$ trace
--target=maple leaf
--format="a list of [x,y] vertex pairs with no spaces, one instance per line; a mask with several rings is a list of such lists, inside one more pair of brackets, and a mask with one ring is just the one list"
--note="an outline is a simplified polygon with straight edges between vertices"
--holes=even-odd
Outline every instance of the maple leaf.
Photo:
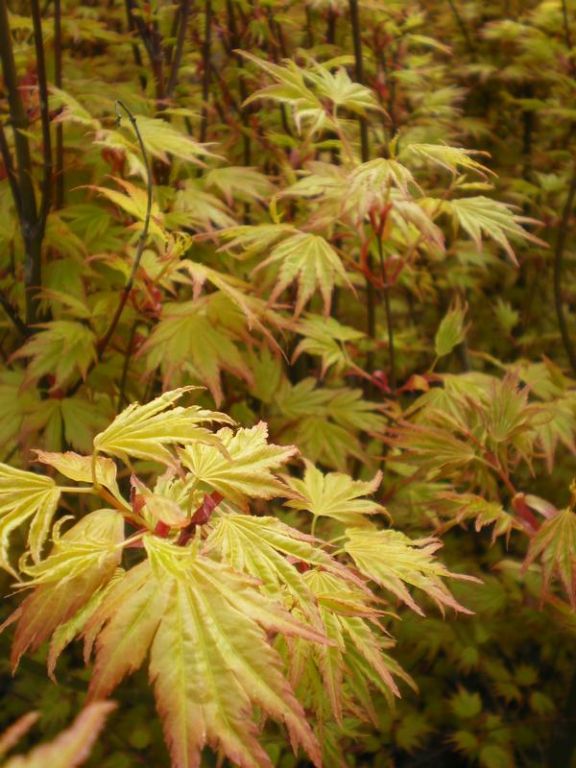
[[454,220],[472,239],[479,251],[481,248],[483,235],[493,240],[503,248],[513,263],[517,264],[516,257],[508,238],[513,237],[546,247],[542,241],[529,233],[522,227],[522,223],[538,223],[532,219],[514,214],[510,205],[482,196],[462,198],[441,202],[440,211],[452,216]]
[[469,493],[465,494],[442,492],[433,503],[434,508],[438,510],[443,517],[448,517],[448,522],[443,525],[443,531],[452,526],[470,519],[475,521],[474,527],[477,532],[488,526],[493,525],[492,534],[492,543],[498,536],[505,535],[508,540],[512,530],[523,528],[514,515],[505,511],[501,504],[487,500],[477,495]]
[[349,358],[344,342],[351,341],[356,341],[363,338],[364,334],[355,329],[341,324],[332,317],[321,317],[310,314],[297,324],[296,331],[305,337],[297,345],[292,356],[292,364],[296,361],[301,354],[305,353],[320,356],[322,360],[321,376],[323,377],[330,366],[334,365],[336,370],[340,372],[347,367],[359,372],[360,371]]
[[325,66],[317,65],[305,73],[305,78],[316,87],[321,98],[329,100],[333,106],[335,116],[339,106],[357,114],[364,115],[367,110],[381,110],[371,89],[350,79],[348,72],[343,68],[339,68],[333,73]]
[[238,571],[247,573],[261,580],[263,591],[282,600],[284,591],[296,599],[302,611],[308,618],[316,615],[314,598],[296,564],[303,563],[329,570],[343,572],[344,568],[316,545],[315,539],[283,523],[276,518],[226,513],[218,516],[205,543],[205,552],[216,550],[224,561]]
[[458,611],[470,613],[466,608],[459,604],[441,580],[448,577],[466,580],[476,580],[471,577],[452,573],[439,561],[432,556],[442,544],[439,540],[431,537],[413,540],[399,531],[358,528],[351,528],[346,531],[347,538],[344,547],[362,573],[392,593],[420,616],[424,613],[407,589],[407,584],[422,590],[444,611],[445,606],[451,607]]
[[[7,762],[3,763],[3,768],[54,768],[76,768],[84,763],[88,758],[91,750],[109,714],[116,708],[116,704],[112,702],[96,702],[86,707],[76,718],[73,724],[50,742],[39,746],[33,749],[26,755],[12,757]],[[20,736],[22,732],[22,725],[29,727],[37,717],[36,713],[31,713],[17,722],[21,727]]]
[[258,99],[270,98],[290,105],[293,111],[294,119],[297,129],[301,132],[303,122],[311,124],[309,130],[311,135],[324,127],[333,126],[333,121],[318,97],[308,85],[305,78],[305,70],[301,69],[294,61],[287,60],[281,65],[260,59],[253,55],[243,51],[241,55],[262,69],[274,79],[275,83],[256,91],[243,102],[245,106]]
[[247,201],[257,200],[261,202],[271,198],[275,189],[269,178],[255,168],[244,166],[226,166],[228,167],[211,169],[205,176],[205,183],[208,188],[215,187],[225,198],[228,205],[232,205],[234,200]]
[[184,445],[198,441],[218,444],[218,439],[207,428],[198,425],[211,422],[231,422],[230,418],[223,414],[203,409],[199,406],[181,407],[171,407],[186,392],[196,387],[184,387],[161,395],[145,405],[133,404],[124,409],[105,430],[94,437],[94,448],[96,452],[103,452],[124,459],[128,456],[158,461],[170,465],[175,464],[175,458],[165,445]]
[[241,428],[235,434],[230,428],[223,428],[216,433],[216,437],[225,450],[225,453],[212,446],[197,444],[186,447],[180,454],[183,464],[199,482],[206,484],[227,498],[244,505],[248,496],[269,499],[286,493],[286,485],[272,473],[287,462],[298,450],[293,446],[279,446],[267,443],[268,429],[264,421],[251,428]]
[[40,558],[42,547],[48,535],[49,528],[60,498],[60,491],[52,479],[34,473],[16,469],[4,464],[0,464],[0,567],[14,573],[8,561],[10,533],[29,519],[33,517],[28,536],[28,542],[32,555],[36,560]]
[[205,190],[199,180],[187,179],[176,192],[172,211],[165,216],[166,226],[171,228],[184,226],[197,229],[212,231],[215,227],[219,229],[234,226],[236,222],[230,211],[222,200]]
[[573,509],[569,507],[558,512],[552,517],[544,521],[531,540],[523,566],[524,572],[539,557],[541,561],[544,585],[544,590],[548,590],[551,582],[555,579],[559,579],[568,597],[572,607],[576,608],[576,515]]
[[96,663],[88,697],[95,699],[105,697],[125,676],[139,667],[150,650],[150,673],[174,767],[193,768],[200,765],[200,754],[206,743],[222,750],[231,761],[247,768],[272,766],[270,759],[257,740],[257,731],[251,715],[255,705],[272,718],[286,723],[294,745],[302,745],[315,765],[320,764],[319,747],[306,720],[305,714],[283,673],[280,657],[270,644],[265,631],[280,631],[320,642],[324,639],[318,632],[300,623],[277,604],[264,597],[256,588],[257,582],[187,548],[178,547],[147,535],[144,543],[150,559],[135,567],[111,589],[88,623],[85,632],[89,649],[96,635]]
[[270,314],[264,311],[263,307],[255,303],[252,296],[247,295],[250,287],[248,283],[232,276],[219,272],[199,263],[184,258],[179,264],[179,269],[189,273],[194,289],[194,300],[198,299],[205,282],[209,282],[230,299],[233,304],[239,308],[245,317],[250,330],[255,328],[262,332],[273,347],[279,349],[277,342],[261,320],[266,314],[270,319]]
[[247,259],[271,247],[284,237],[292,235],[299,231],[293,226],[288,224],[269,224],[242,225],[228,228],[218,233],[220,237],[228,241],[224,247],[231,250],[239,248],[243,258]]
[[324,310],[327,315],[330,307],[332,293],[337,277],[353,291],[355,291],[346,273],[339,255],[323,237],[310,233],[298,232],[274,246],[270,255],[256,267],[255,272],[273,263],[282,262],[269,301],[275,301],[285,288],[295,280],[298,284],[298,291],[294,314],[298,316],[315,291],[319,289],[324,301]]
[[57,320],[47,323],[39,324],[39,328],[46,329],[35,334],[13,355],[13,359],[27,357],[31,358],[27,366],[24,382],[25,386],[49,373],[54,379],[53,388],[62,387],[72,376],[79,375],[85,378],[91,365],[96,359],[96,338],[92,330],[84,324],[70,320]]
[[92,485],[102,485],[112,492],[117,499],[123,501],[116,479],[117,469],[113,460],[103,457],[84,456],[71,451],[59,453],[35,450],[37,461],[50,465],[67,478],[80,482],[90,483]]
[[[154,371],[161,365],[165,381],[171,381],[174,374],[181,375],[182,371],[187,369],[208,386],[216,403],[220,404],[223,398],[220,377],[221,369],[227,370],[249,382],[252,378],[251,373],[234,342],[234,335],[212,321],[208,313],[209,307],[217,294],[211,294],[196,301],[174,304],[165,304],[161,318],[140,350],[140,354],[146,356],[147,370]],[[198,344],[198,339],[202,339],[202,343]]]
[[361,390],[344,388],[332,389],[317,387],[316,379],[308,378],[300,381],[294,386],[284,380],[274,397],[274,402],[280,412],[280,416],[271,418],[276,432],[282,431],[283,439],[295,443],[310,460],[323,463],[342,471],[346,470],[347,459],[350,455],[366,461],[366,456],[355,433],[358,429],[376,434],[384,429],[385,421],[377,405],[365,400]]
[[[135,115],[137,125],[147,150],[155,158],[163,162],[169,162],[168,154],[197,166],[204,166],[204,159],[211,156],[215,157],[206,146],[197,142],[189,135],[180,131],[167,121],[148,117],[143,115]],[[96,143],[127,154],[131,173],[138,173],[142,178],[146,179],[146,169],[144,165],[139,147],[126,133],[116,130],[99,130]],[[134,129],[130,127],[132,134]]]
[[306,510],[316,517],[328,517],[350,526],[361,526],[366,523],[364,516],[387,512],[383,506],[369,499],[360,498],[374,493],[381,483],[382,475],[379,471],[371,482],[354,481],[349,475],[342,473],[332,473],[324,474],[310,462],[306,460],[306,470],[303,479],[289,477],[288,484],[298,494],[297,498],[287,501],[286,505],[295,509]]
[[[110,188],[98,186],[90,186],[89,188],[109,200],[116,206],[138,221],[137,228],[143,227],[147,218],[147,191],[131,183],[119,178],[114,178],[115,182],[124,189],[124,193]],[[157,203],[152,203],[151,215],[148,223],[150,234],[156,237],[163,242],[166,240],[166,233],[163,227],[163,217]]]
[[435,335],[434,346],[437,357],[442,357],[447,355],[459,344],[465,339],[465,332],[464,321],[466,308],[457,304],[451,308],[443,318]]
[[22,655],[28,650],[34,651],[51,635],[58,626],[64,624],[88,603],[95,592],[112,577],[120,562],[124,523],[122,516],[116,510],[102,509],[88,514],[60,537],[56,530],[53,550],[45,560],[24,567],[23,571],[34,578],[22,587],[36,587],[7,621],[4,626],[17,621],[11,656],[12,666],[16,668]]
[[481,163],[474,159],[474,156],[487,156],[486,152],[441,144],[407,144],[400,154],[401,160],[413,156],[427,160],[444,168],[454,174],[460,169],[471,170],[483,176],[494,173]]
[[47,398],[39,400],[30,405],[24,418],[21,431],[22,437],[27,437],[30,432],[44,431],[44,443],[47,448],[60,448],[64,440],[77,450],[87,453],[91,452],[94,435],[108,424],[111,416],[108,398],[98,397],[92,402],[81,397],[77,396],[70,398]]
[[[313,645],[303,639],[297,638],[291,642],[290,656],[291,664],[291,677],[298,686],[297,690],[315,711],[320,722],[335,718],[340,724],[346,711],[357,713],[359,700],[369,718],[375,719],[375,712],[367,687],[368,681],[389,700],[400,693],[394,677],[398,677],[413,685],[411,679],[385,651],[394,644],[377,624],[381,613],[374,607],[375,596],[360,582],[322,569],[312,569],[303,574],[304,582],[316,598],[321,624],[330,643]],[[320,686],[313,683],[317,677],[316,667],[320,673]],[[330,715],[326,714],[326,696],[330,707]]]

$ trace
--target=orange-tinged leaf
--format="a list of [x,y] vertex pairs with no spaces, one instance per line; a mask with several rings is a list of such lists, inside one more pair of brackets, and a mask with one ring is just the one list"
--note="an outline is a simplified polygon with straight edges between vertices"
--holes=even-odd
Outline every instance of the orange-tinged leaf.
[[84,630],[86,641],[86,653],[90,652],[93,639],[97,634],[96,661],[89,690],[89,699],[105,699],[123,679],[141,666],[145,659],[166,607],[167,595],[152,575],[149,560],[134,567],[114,584],[88,622]]
[[95,742],[110,712],[115,709],[116,704],[112,702],[98,702],[87,707],[81,712],[70,727],[61,733],[49,743],[40,745],[24,756],[16,756],[5,762],[3,768],[76,768],[86,761]]
[[180,547],[148,534],[143,540],[150,560],[135,567],[112,587],[88,623],[84,633],[89,647],[96,636],[96,663],[90,691],[91,699],[106,696],[124,676],[140,666],[150,650],[150,672],[174,768],[192,768],[200,765],[201,752],[206,744],[222,750],[231,761],[247,768],[271,765],[270,759],[259,743],[252,715],[255,705],[269,716],[287,724],[293,745],[302,745],[314,763],[319,764],[319,747],[306,720],[305,714],[283,673],[281,660],[267,633],[277,631],[322,641],[324,636],[294,619],[287,611],[260,592],[256,581],[196,552],[196,547]]
[[539,529],[532,539],[523,566],[525,571],[538,557],[541,561],[544,580],[544,588],[547,590],[553,580],[559,579],[570,601],[572,607],[576,607],[576,514],[570,507],[560,511],[552,517],[544,521]]
[[0,736],[0,757],[3,757],[28,731],[39,718],[39,712],[30,712],[21,717],[4,731]]
[[58,626],[66,622],[85,606],[95,592],[112,577],[120,561],[124,525],[122,516],[115,510],[103,509],[88,514],[58,539],[53,551],[45,561],[28,567],[38,585],[6,623],[17,621],[11,656],[13,668],[17,666],[22,655],[29,650],[34,651],[51,635]]

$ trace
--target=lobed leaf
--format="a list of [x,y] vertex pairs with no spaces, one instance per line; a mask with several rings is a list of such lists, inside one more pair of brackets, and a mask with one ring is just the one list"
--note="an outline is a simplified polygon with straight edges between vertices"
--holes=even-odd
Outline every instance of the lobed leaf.
[[186,447],[180,454],[183,465],[190,471],[197,481],[205,484],[222,494],[226,498],[242,505],[251,497],[268,499],[286,494],[286,485],[273,473],[298,452],[294,446],[279,446],[267,443],[268,429],[264,422],[260,422],[252,428],[240,428],[235,434],[230,428],[223,428],[216,433],[218,445],[224,447],[223,451],[214,446],[197,443]]
[[289,477],[288,484],[299,495],[294,499],[289,500],[286,505],[295,509],[309,511],[316,517],[329,517],[349,526],[360,526],[366,523],[364,516],[382,513],[387,514],[385,508],[376,502],[362,497],[373,494],[381,483],[382,475],[379,471],[371,482],[354,481],[349,475],[335,472],[324,474],[308,461],[306,461],[306,469],[303,479]]
[[156,461],[170,465],[175,463],[174,455],[164,446],[175,445],[187,445],[198,441],[219,445],[218,437],[200,424],[212,422],[231,422],[230,418],[221,413],[205,410],[198,406],[182,407],[173,407],[175,402],[186,392],[196,387],[184,387],[161,395],[145,405],[135,404],[130,405],[120,413],[108,427],[94,438],[94,448],[97,453],[104,452],[125,460],[129,456]]
[[32,518],[28,536],[28,545],[34,559],[39,560],[43,545],[47,538],[50,526],[60,498],[60,491],[52,479],[38,474],[13,468],[4,464],[0,464],[0,567],[14,573],[9,563],[9,536],[13,530]]
[[150,673],[174,767],[193,768],[200,765],[201,751],[207,743],[222,750],[229,759],[246,768],[272,766],[270,759],[258,741],[256,726],[251,716],[255,706],[275,719],[286,723],[294,745],[302,745],[314,763],[320,765],[319,747],[306,720],[305,714],[283,674],[280,657],[270,644],[265,630],[312,637],[311,630],[294,619],[285,610],[262,595],[253,580],[193,551],[147,536],[144,543],[150,559],[134,568],[109,591],[85,629],[88,647],[96,635],[96,663],[90,693],[92,699],[107,696],[123,677],[140,666],[150,650]]
[[452,573],[439,561],[433,557],[434,553],[442,544],[438,539],[428,538],[412,540],[399,531],[389,530],[369,530],[362,528],[351,528],[346,531],[348,539],[344,545],[346,552],[350,555],[361,572],[384,588],[390,591],[400,600],[418,614],[423,615],[423,611],[409,592],[406,585],[410,585],[422,590],[435,602],[442,611],[447,606],[461,612],[472,613],[456,601],[443,582],[443,578],[469,579],[473,578]]

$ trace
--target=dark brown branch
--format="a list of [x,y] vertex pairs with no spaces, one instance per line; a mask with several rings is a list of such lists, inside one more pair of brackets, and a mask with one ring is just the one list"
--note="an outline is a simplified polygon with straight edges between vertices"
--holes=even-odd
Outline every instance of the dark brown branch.
[[553,279],[555,307],[560,331],[564,347],[573,370],[576,374],[576,351],[565,314],[562,293],[562,278],[564,263],[564,255],[566,242],[570,227],[570,219],[576,195],[576,161],[573,168],[568,195],[563,209],[558,231],[554,254],[554,266]]
[[[189,0],[183,0],[179,10],[178,17],[179,21],[177,34],[176,45],[172,61],[169,79],[166,88],[166,97],[170,99],[177,82],[179,69],[181,65],[183,55],[189,16],[191,4]],[[209,0],[207,0],[207,5],[209,5]]]
[[475,44],[465,23],[454,0],[448,0],[452,13],[465,40],[467,46],[471,54],[475,54]]
[[7,0],[0,0],[0,59],[8,102],[15,149],[20,203],[20,226],[25,248],[24,278],[26,293],[26,323],[30,325],[36,322],[38,313],[38,300],[35,292],[40,285],[41,271],[41,248],[42,238],[38,220],[38,214],[32,176],[32,164],[28,136],[29,120],[21,98],[13,51],[11,32],[8,17]]
[[[358,83],[364,84],[364,68],[360,22],[358,4],[358,0],[349,0],[349,7],[352,30],[355,61],[355,78]],[[365,282],[366,288],[366,311],[367,333],[370,338],[374,339],[376,334],[376,297],[374,287],[368,275]],[[370,154],[368,124],[365,116],[359,116],[361,155],[362,162],[368,162]],[[372,372],[374,361],[373,353],[369,352],[367,356],[367,363],[368,373]],[[372,268],[372,261],[369,253],[367,259],[367,267],[370,272]]]
[[[132,46],[134,61],[140,72],[139,79],[142,90],[146,90],[147,80],[143,70],[143,61],[137,41],[133,41]],[[129,32],[134,33],[136,30],[136,26],[132,10],[132,5],[131,0],[125,0],[125,6],[128,28]]]
[[[38,0],[31,0],[31,9],[34,35],[34,39],[40,108],[42,136],[43,170],[42,192],[38,224],[38,238],[43,239],[46,221],[51,206],[52,190],[52,170],[53,172],[48,91],[40,6]],[[39,273],[37,283],[38,287],[41,282],[41,274]]]
[[116,411],[118,413],[122,410],[125,400],[127,378],[133,351],[134,341],[139,321],[137,318],[132,325],[126,348],[119,389],[117,406]]

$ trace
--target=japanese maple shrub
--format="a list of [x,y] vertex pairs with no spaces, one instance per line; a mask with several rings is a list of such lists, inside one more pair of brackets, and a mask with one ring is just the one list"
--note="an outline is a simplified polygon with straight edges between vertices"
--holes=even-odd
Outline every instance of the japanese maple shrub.
[[[399,695],[399,681],[412,682],[387,651],[394,645],[384,623],[386,604],[375,585],[417,613],[423,612],[409,587],[420,589],[441,608],[463,610],[443,581],[453,575],[433,555],[441,542],[431,537],[415,540],[385,526],[385,510],[369,497],[381,482],[379,474],[370,482],[355,481],[341,472],[324,474],[309,463],[301,480],[279,474],[297,449],[268,443],[265,423],[235,430],[228,416],[196,406],[175,406],[185,389],[163,394],[146,405],[129,405],[94,441],[92,455],[37,451],[37,460],[75,485],[64,485],[51,477],[0,465],[2,566],[11,569],[28,595],[6,623],[16,623],[11,662],[16,670],[22,655],[49,640],[48,673],[54,679],[59,655],[77,636],[83,639],[86,660],[94,656],[88,700],[106,699],[123,679],[146,662],[175,768],[198,765],[206,743],[240,766],[267,766],[273,763],[258,738],[267,717],[285,724],[293,749],[301,748],[317,767],[337,749],[338,729],[346,716],[373,718],[372,690],[380,690],[389,699]],[[328,518],[334,523],[330,539],[321,539],[283,522],[274,513],[273,500],[281,499],[310,520]],[[16,568],[10,563],[8,535],[29,521],[28,545]],[[83,515],[65,515],[54,522],[54,514],[70,495],[89,499]],[[129,476],[130,498],[119,491],[116,461]],[[252,514],[252,504],[265,500],[271,505],[266,514]],[[41,554],[48,535],[53,543],[46,557]]]

